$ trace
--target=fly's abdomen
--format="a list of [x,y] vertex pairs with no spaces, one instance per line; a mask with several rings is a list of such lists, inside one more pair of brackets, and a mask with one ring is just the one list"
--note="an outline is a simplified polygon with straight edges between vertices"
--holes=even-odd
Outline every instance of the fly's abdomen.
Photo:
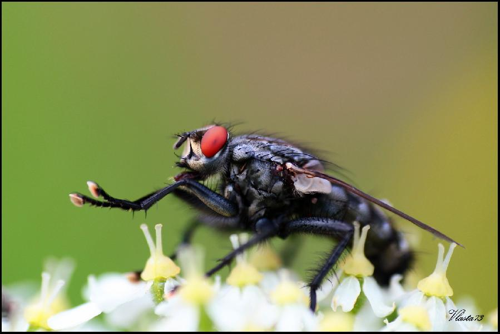
[[365,254],[375,268],[373,275],[379,284],[383,286],[387,286],[392,276],[396,274],[404,274],[411,266],[414,259],[414,255],[403,233],[397,230],[391,220],[381,209],[358,198],[359,204],[364,212],[363,217],[359,217],[358,221],[363,225],[369,224],[370,228],[365,247]]
[[395,227],[388,216],[381,210],[358,196],[348,193],[342,188],[334,185],[330,194],[315,196],[311,196],[309,207],[313,210],[310,214],[314,216],[327,217],[351,223],[358,221],[362,226],[371,225],[365,247],[365,253],[367,257],[375,267],[374,276],[379,284],[384,285],[388,285],[391,277],[395,274],[404,274],[411,266],[414,259],[414,255],[410,248],[405,236],[399,231]]

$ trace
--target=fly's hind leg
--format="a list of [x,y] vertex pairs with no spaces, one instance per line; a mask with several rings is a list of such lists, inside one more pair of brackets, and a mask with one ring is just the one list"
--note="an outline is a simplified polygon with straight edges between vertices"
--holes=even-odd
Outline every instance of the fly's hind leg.
[[320,267],[309,284],[310,290],[310,309],[315,312],[317,302],[316,297],[316,292],[319,288],[322,282],[328,273],[338,261],[342,253],[348,246],[353,236],[354,229],[351,224],[331,219],[315,218],[302,218],[284,224],[282,228],[282,233],[281,237],[286,238],[288,235],[296,233],[306,233],[318,235],[324,235],[331,236],[339,240],[324,263]]

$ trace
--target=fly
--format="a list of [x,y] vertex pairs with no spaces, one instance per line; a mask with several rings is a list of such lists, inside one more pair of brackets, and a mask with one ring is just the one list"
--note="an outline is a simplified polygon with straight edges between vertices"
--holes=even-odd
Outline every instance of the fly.
[[[240,253],[253,246],[276,237],[283,239],[295,234],[304,233],[327,236],[337,241],[326,260],[316,272],[310,283],[310,308],[314,311],[316,307],[316,292],[327,274],[335,265],[345,249],[352,247],[354,228],[353,223],[357,221],[362,226],[370,225],[365,248],[366,255],[375,268],[373,275],[380,285],[387,285],[392,275],[406,273],[414,260],[414,255],[403,235],[380,208],[381,207],[409,221],[439,238],[463,246],[444,234],[389,205],[334,177],[324,173],[324,162],[305,150],[284,140],[256,134],[233,136],[226,127],[216,124],[180,134],[173,148],[178,149],[184,145],[184,150],[177,165],[184,170],[174,177],[174,183],[134,201],[119,199],[111,196],[96,183],[89,181],[88,186],[92,195],[103,200],[97,200],[79,193],[70,194],[71,201],[77,206],[90,205],[100,207],[118,208],[129,211],[147,210],[168,194],[173,194],[195,208],[199,214],[195,221],[187,227],[182,243],[189,243],[195,229],[202,224],[217,228],[252,232],[253,236],[247,242],[231,252],[205,275],[209,277],[230,263]],[[213,176],[219,176],[221,180],[216,190],[206,187],[202,182]]]

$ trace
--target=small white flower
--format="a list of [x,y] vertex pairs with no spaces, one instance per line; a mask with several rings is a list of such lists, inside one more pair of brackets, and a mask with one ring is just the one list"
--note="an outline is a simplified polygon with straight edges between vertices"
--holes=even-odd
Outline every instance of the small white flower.
[[384,327],[384,321],[374,313],[370,304],[365,302],[357,312],[356,311],[353,331],[377,331]]
[[[270,304],[261,288],[257,284],[262,281],[263,275],[257,270],[255,266],[247,261],[245,252],[237,257],[237,264],[232,270],[227,280],[228,285],[224,286],[210,303],[207,310],[218,330],[225,331],[258,330],[268,330],[272,328],[278,316],[278,310],[276,306]],[[238,237],[238,235],[231,235],[230,239],[234,249],[238,248],[241,243],[246,243],[248,239],[247,234],[243,234]]]
[[142,223],[141,228],[145,236],[151,254],[141,275],[145,281],[131,282],[126,275],[118,274],[108,274],[101,276],[98,281],[93,275],[89,276],[87,298],[89,302],[76,307],[70,310],[57,314],[49,319],[49,325],[54,329],[74,328],[83,324],[102,313],[107,313],[110,322],[119,326],[122,321],[122,326],[136,322],[142,313],[153,308],[154,304],[150,301],[154,299],[164,300],[164,285],[167,280],[175,276],[180,272],[180,268],[175,265],[172,260],[164,255],[162,249],[161,224],[156,225],[156,246],[146,225]]
[[[392,313],[395,308],[395,304],[388,306],[384,303],[386,298],[383,291],[372,276],[374,271],[374,267],[364,255],[364,246],[370,225],[364,226],[360,234],[360,224],[354,221],[355,230],[352,251],[343,266],[344,273],[346,274],[335,291],[332,301],[332,308],[335,312],[339,306],[344,312],[348,312],[352,311],[362,291],[368,300],[376,316],[380,317],[384,317]],[[361,288],[360,281],[364,282]]]
[[42,274],[42,282],[40,295],[36,300],[25,308],[24,314],[27,321],[32,329],[42,329],[49,330],[53,329],[48,323],[48,319],[55,314],[68,308],[68,302],[64,292],[64,286],[69,280],[74,268],[74,264],[72,260],[68,259],[63,259],[59,261],[50,257],[45,264],[45,270]]
[[[9,311],[6,317],[2,317],[2,329],[6,331],[24,331],[28,329],[33,330],[52,330],[47,323],[47,319],[52,315],[68,308],[69,304],[65,291],[74,268],[74,263],[70,258],[65,258],[58,260],[54,258],[48,258],[44,264],[44,271],[42,274],[42,283],[40,292],[36,293],[36,287],[29,284],[18,284],[7,288],[8,292],[4,292],[2,287],[2,308],[6,307]],[[36,294],[35,298],[31,297]]]
[[314,314],[309,308],[309,299],[305,292],[307,289],[300,288],[305,284],[300,282],[292,281],[287,271],[283,270],[280,273],[281,279],[279,283],[271,293],[270,296],[273,303],[279,307],[279,315],[275,327],[276,331],[312,331],[317,329],[318,321]]
[[218,330],[222,331],[265,330],[270,330],[274,325],[278,317],[279,313],[278,307],[270,303],[261,289],[253,284],[240,289],[232,286],[223,286],[219,292],[209,305],[208,312]]
[[[401,299],[398,319],[391,323],[387,323],[385,330],[389,330],[400,329],[400,326],[408,327],[410,325],[419,329],[438,331],[457,329],[465,330],[464,324],[449,322],[449,310],[457,308],[450,297],[454,294],[446,276],[447,269],[456,244],[452,243],[445,259],[444,254],[444,245],[438,244],[438,258],[435,270],[431,275],[419,281],[416,289],[404,295]],[[427,318],[423,314],[427,313]]]
[[85,323],[102,313],[108,313],[112,312],[122,305],[145,297],[151,299],[151,296],[147,294],[152,283],[141,282],[131,282],[125,274],[109,273],[97,278],[92,275],[88,277],[87,299],[90,301],[67,311],[62,312],[51,317],[48,322],[51,328],[58,330],[76,327]]
[[65,283],[63,280],[58,280],[51,289],[49,286],[51,282],[51,277],[49,273],[43,271],[42,276],[42,284],[40,297],[37,301],[28,306],[25,310],[25,317],[31,327],[38,329],[39,328],[51,330],[51,326],[47,324],[47,320],[53,315],[57,313],[60,309],[55,302],[57,296]]
[[[172,293],[167,292],[167,298],[156,307],[155,313],[166,318],[159,321],[152,326],[150,330],[157,331],[194,331],[198,330],[200,319],[207,305],[214,296],[218,289],[217,285],[213,286],[205,277],[202,271],[203,256],[199,250],[192,247],[185,247],[180,249],[178,255],[181,266],[185,276],[182,280],[181,285]],[[169,285],[168,289],[172,288]]]

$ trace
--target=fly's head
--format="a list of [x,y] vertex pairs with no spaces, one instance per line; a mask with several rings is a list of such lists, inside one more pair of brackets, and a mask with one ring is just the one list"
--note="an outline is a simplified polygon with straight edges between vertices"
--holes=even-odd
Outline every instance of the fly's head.
[[184,144],[184,150],[177,165],[179,167],[188,169],[203,177],[209,176],[217,173],[223,171],[227,163],[229,156],[228,144],[230,135],[225,127],[218,125],[211,125],[209,126],[180,134],[178,139],[174,145],[174,149],[178,149]]

